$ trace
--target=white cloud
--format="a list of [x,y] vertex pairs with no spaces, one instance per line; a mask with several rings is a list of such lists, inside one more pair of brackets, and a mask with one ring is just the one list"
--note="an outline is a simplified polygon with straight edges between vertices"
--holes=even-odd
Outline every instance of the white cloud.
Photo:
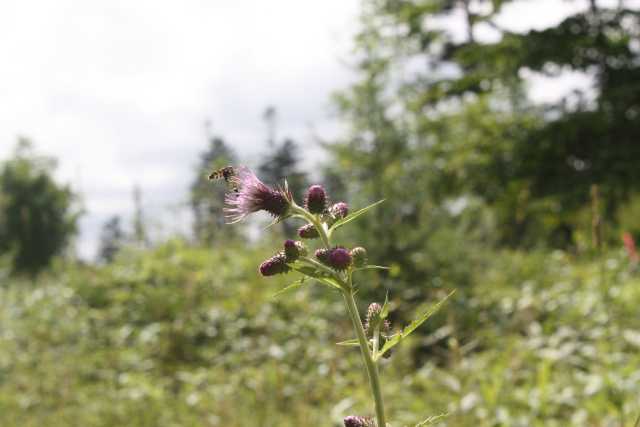
[[336,127],[327,117],[329,93],[344,86],[350,72],[338,62],[349,50],[357,8],[356,0],[337,0],[321,2],[239,0],[131,1],[16,0],[0,3],[0,130],[0,158],[7,156],[18,134],[33,138],[38,149],[60,159],[59,177],[82,191],[86,209],[79,246],[84,257],[94,255],[99,226],[110,214],[130,214],[133,184],[142,186],[147,213],[165,211],[184,202],[198,152],[205,147],[204,119],[212,119],[214,132],[224,135],[242,154],[255,160],[266,134],[260,115],[266,105],[275,104],[280,111],[280,136],[290,135],[303,142],[310,142],[310,123],[322,130]]
[[[60,160],[59,176],[82,192],[88,214],[83,218],[80,251],[85,257],[94,255],[99,226],[111,214],[129,215],[132,209],[131,193],[134,183],[142,187],[147,212],[164,212],[185,202],[187,188],[197,156],[205,144],[204,119],[212,119],[214,133],[222,134],[249,161],[257,161],[266,132],[260,117],[264,107],[273,103],[280,110],[279,135],[293,137],[309,146],[311,129],[325,135],[337,132],[338,124],[329,117],[329,93],[346,86],[352,76],[339,60],[348,57],[357,23],[359,0],[327,0],[320,2],[292,0],[261,1],[257,0],[82,0],[3,0],[0,4],[0,158],[6,157],[19,134],[32,138],[40,150]],[[544,26],[585,5],[585,1],[533,0],[507,10],[498,23],[516,31],[528,25]],[[557,92],[543,82],[539,92]],[[168,227],[182,228],[182,220],[168,223]],[[640,0],[626,0],[635,6]]]

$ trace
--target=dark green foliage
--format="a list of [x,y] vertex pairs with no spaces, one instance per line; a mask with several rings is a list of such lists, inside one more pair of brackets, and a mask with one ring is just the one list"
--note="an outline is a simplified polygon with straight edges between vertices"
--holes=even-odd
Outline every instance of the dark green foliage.
[[[350,191],[371,200],[397,197],[415,218],[432,202],[437,209],[452,203],[482,208],[499,228],[485,230],[497,244],[526,247],[540,246],[574,247],[584,224],[584,213],[589,211],[591,186],[598,185],[605,218],[613,221],[617,209],[640,189],[640,121],[636,120],[640,110],[640,50],[640,11],[622,4],[616,9],[598,7],[597,3],[547,29],[516,33],[501,29],[494,21],[506,1],[427,1],[370,1],[364,2],[361,32],[356,39],[360,80],[338,97],[339,108],[352,127],[352,134],[333,149],[337,174],[351,174]],[[523,70],[555,77],[565,71],[585,72],[594,79],[593,93],[571,93],[556,103],[536,107],[527,100],[523,84]],[[462,20],[466,30],[464,38],[436,22],[443,17]],[[480,24],[491,27],[500,35],[496,41],[488,42],[474,36]],[[413,222],[414,235],[425,238],[424,225]],[[353,182],[371,182],[370,188],[355,188]],[[381,218],[376,227],[390,222]],[[435,211],[428,216],[433,223]]]
[[51,263],[53,257],[61,254],[76,230],[77,213],[73,211],[74,195],[69,187],[55,183],[52,173],[55,168],[55,160],[36,155],[28,141],[22,139],[18,144],[12,158],[3,164],[0,173],[0,253],[10,253],[14,272],[36,274]]
[[141,188],[136,184],[133,189],[133,202],[134,206],[133,227],[133,240],[138,246],[144,247],[149,245],[149,236],[147,230],[147,226],[144,214]]
[[258,169],[260,179],[269,185],[283,185],[285,178],[293,195],[297,200],[301,200],[307,186],[307,182],[306,173],[300,170],[300,160],[299,147],[297,143],[290,139],[285,139],[282,143],[278,144],[265,156]]
[[[306,173],[300,170],[300,159],[298,143],[290,139],[285,139],[282,143],[276,144],[264,158],[259,167],[258,174],[259,178],[269,185],[276,186],[283,186],[286,177],[289,188],[295,199],[302,203],[303,197],[307,188],[307,177]],[[285,235],[290,236],[295,233],[295,227],[290,223],[283,222],[281,225]]]
[[223,210],[225,194],[228,190],[228,184],[222,180],[215,182],[208,181],[207,176],[213,171],[228,166],[236,166],[236,157],[232,149],[220,137],[212,137],[209,141],[209,147],[201,154],[194,178],[190,190],[190,203],[194,218],[194,235],[199,242],[205,244],[211,244],[216,241],[232,237],[235,233],[234,228],[225,226]]
[[[271,251],[239,244],[215,250],[189,248],[184,242],[172,241],[148,252],[127,251],[112,264],[98,268],[66,265],[54,275],[44,275],[36,288],[13,278],[0,288],[0,402],[0,424],[4,427],[42,426],[206,426],[245,427],[341,426],[341,419],[350,413],[371,414],[357,349],[334,344],[353,338],[338,294],[307,285],[274,299],[272,295],[300,277],[296,273],[267,279],[259,277],[255,268]],[[493,265],[476,267],[463,323],[450,322],[451,302],[429,321],[441,327],[431,335],[409,337],[381,367],[385,377],[384,390],[392,425],[411,426],[433,414],[449,413],[438,425],[455,427],[509,425],[544,426],[626,425],[637,413],[637,391],[640,386],[640,344],[637,308],[640,303],[640,280],[630,272],[624,255],[610,254],[594,262],[577,261],[567,254],[496,252]],[[401,299],[392,298],[391,304],[404,310],[407,318],[417,318],[435,304],[436,297],[410,310]],[[412,363],[412,354],[427,346],[418,366]],[[365,273],[357,273],[362,293],[375,282],[361,280]],[[364,318],[367,304],[359,308]]]
[[117,253],[121,250],[124,243],[125,234],[121,227],[120,218],[119,216],[114,216],[105,222],[102,228],[98,258],[105,263],[109,263],[113,261]]

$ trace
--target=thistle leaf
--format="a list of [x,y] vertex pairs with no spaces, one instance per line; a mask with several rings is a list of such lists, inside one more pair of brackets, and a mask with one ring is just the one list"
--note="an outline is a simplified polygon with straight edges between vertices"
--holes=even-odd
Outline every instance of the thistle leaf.
[[306,277],[302,277],[272,295],[272,298],[276,298],[285,293],[289,291],[303,286],[304,285],[307,278]]
[[383,356],[387,352],[401,341],[406,338],[423,323],[433,315],[438,312],[443,305],[455,292],[454,290],[424,313],[418,318],[413,321],[400,332],[394,335],[387,340],[383,347],[376,356],[376,360]]
[[367,266],[356,268],[354,268],[353,271],[357,271],[366,270],[376,269],[389,270],[390,268],[385,266],[371,265],[365,265]]
[[434,424],[434,423],[439,421],[448,416],[450,414],[446,413],[442,414],[428,417],[428,418],[415,425],[414,427],[423,427]]
[[343,288],[342,287],[335,279],[328,277],[324,277],[320,278],[317,278],[318,281],[330,287],[335,288],[339,290]]
[[382,309],[380,313],[380,317],[381,319],[385,319],[388,317],[389,311],[388,292],[385,297],[385,301],[382,307]]
[[385,199],[382,199],[349,215],[344,218],[337,221],[331,226],[329,230],[329,235],[336,229],[354,220],[378,205],[382,203]]
[[358,347],[359,345],[359,341],[356,339],[350,339],[352,340],[348,340],[336,343],[336,345],[341,346]]
[[311,277],[316,278],[320,278],[325,276],[322,272],[315,268],[311,266],[305,265],[299,265],[295,266],[292,266],[292,269],[305,275]]

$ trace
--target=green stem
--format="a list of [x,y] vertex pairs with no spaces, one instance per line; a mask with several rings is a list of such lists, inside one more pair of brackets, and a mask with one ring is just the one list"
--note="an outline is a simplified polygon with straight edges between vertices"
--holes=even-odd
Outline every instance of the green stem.
[[377,420],[378,427],[386,427],[383,398],[377,365],[372,356],[365,333],[364,328],[353,297],[353,292],[350,290],[343,292],[344,299],[354,327],[358,340],[368,376],[371,389],[375,403],[375,407]]
[[[343,286],[343,296],[357,336],[375,404],[375,408],[378,427],[386,427],[386,423],[384,409],[384,404],[377,365],[373,358],[359,313],[354,299],[353,286],[351,280],[351,275],[347,274],[345,279],[341,277],[339,281]],[[325,248],[331,249],[330,238],[326,229],[317,217],[294,203],[292,208],[296,216],[303,218],[313,224],[321,238]]]
[[330,244],[328,235],[324,227],[317,217],[306,210],[294,204],[292,207],[293,211],[299,216],[303,218],[314,225],[320,236],[322,240],[325,247],[330,249]]

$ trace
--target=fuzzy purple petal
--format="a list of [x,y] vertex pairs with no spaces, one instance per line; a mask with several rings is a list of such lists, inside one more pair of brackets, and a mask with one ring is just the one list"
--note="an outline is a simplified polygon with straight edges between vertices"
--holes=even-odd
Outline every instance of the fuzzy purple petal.
[[240,167],[232,180],[238,191],[227,194],[225,201],[226,206],[224,212],[230,223],[234,223],[243,219],[248,215],[257,211],[264,210],[277,217],[283,216],[287,213],[290,203],[290,197],[286,192],[279,190],[275,190],[261,182],[251,170],[245,167]]

